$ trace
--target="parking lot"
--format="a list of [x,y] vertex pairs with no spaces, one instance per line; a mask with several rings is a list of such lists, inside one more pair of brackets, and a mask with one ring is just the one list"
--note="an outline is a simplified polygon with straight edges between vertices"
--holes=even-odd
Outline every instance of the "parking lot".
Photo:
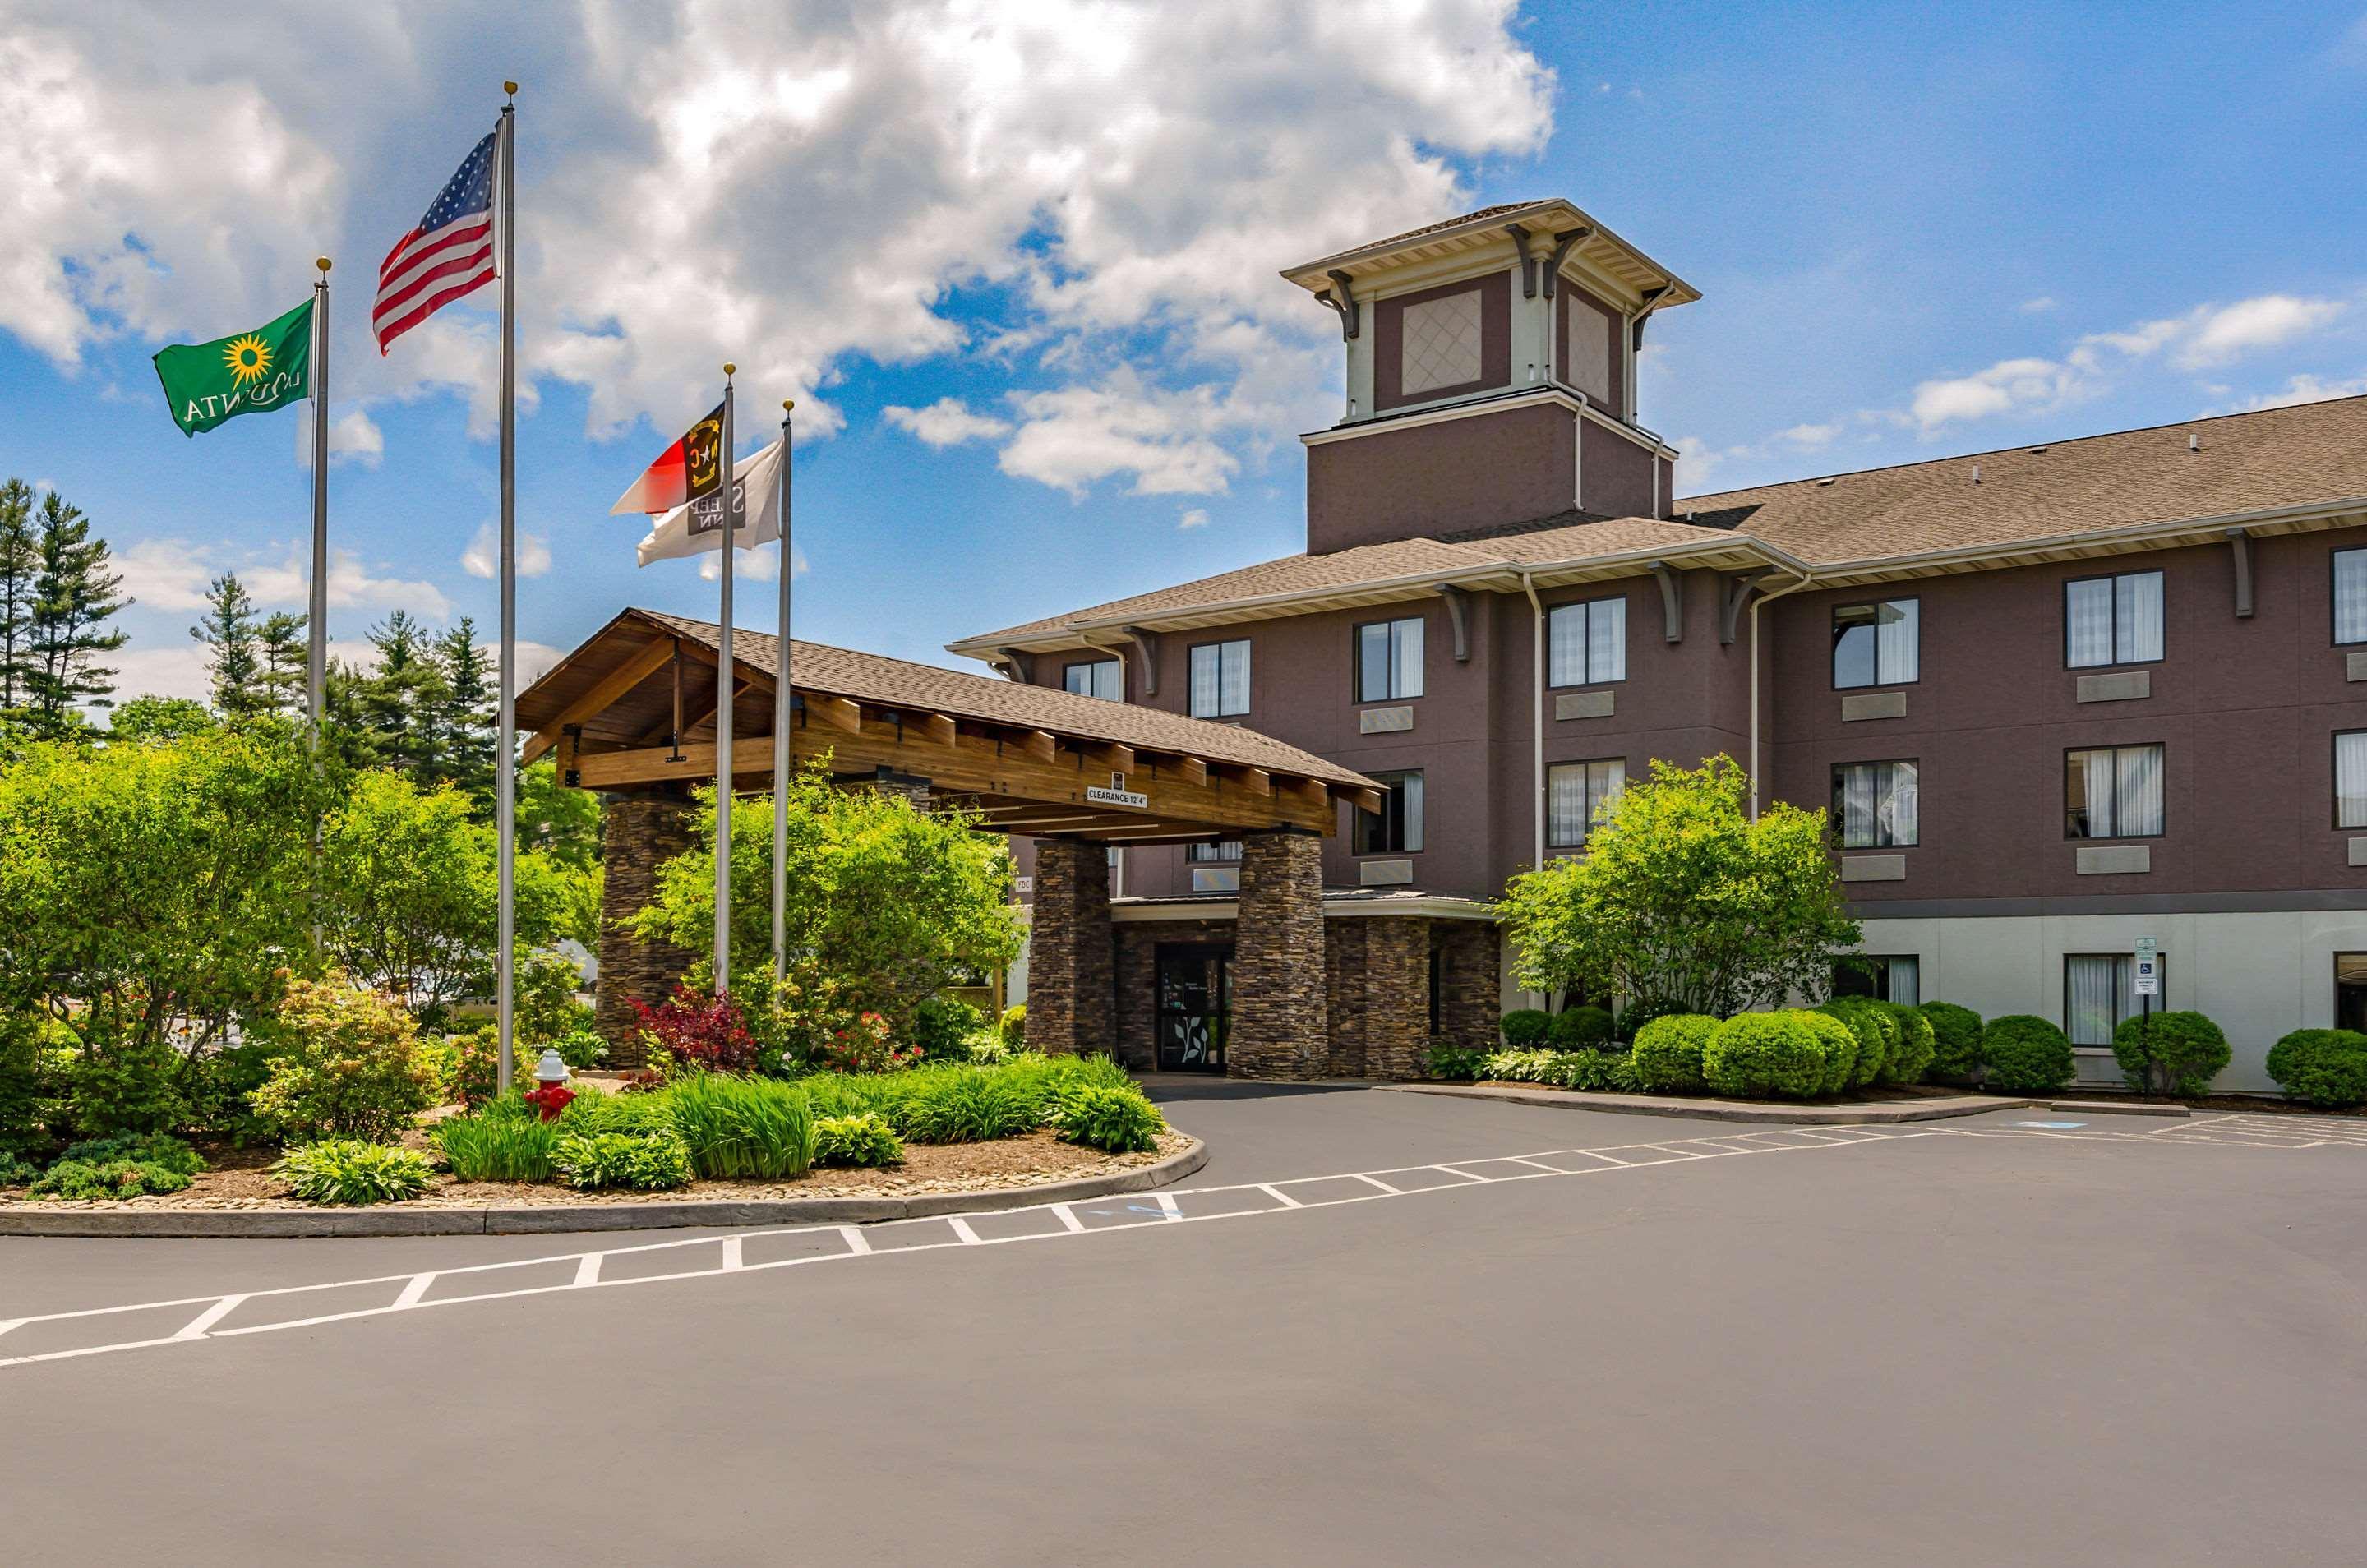
[[2356,1562],[2367,1146],[2361,1122],[2263,1115],[2170,1121],[2024,1111],[1897,1127],[1786,1131],[1393,1094],[1206,1083],[1159,1086],[1172,1120],[1212,1143],[1207,1168],[1168,1193],[951,1220],[746,1232],[288,1242],[0,1240],[0,1491],[17,1561],[170,1554],[175,1560],[712,1562],[832,1557],[1101,1562],[1173,1553],[1218,1562]]

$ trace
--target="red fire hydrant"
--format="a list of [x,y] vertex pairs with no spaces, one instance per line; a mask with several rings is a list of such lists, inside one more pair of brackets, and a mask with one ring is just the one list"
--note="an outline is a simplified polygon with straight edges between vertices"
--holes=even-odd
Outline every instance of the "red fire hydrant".
[[540,1121],[547,1122],[557,1120],[577,1094],[568,1087],[569,1070],[555,1049],[546,1049],[536,1069],[537,1088],[522,1097],[538,1109]]

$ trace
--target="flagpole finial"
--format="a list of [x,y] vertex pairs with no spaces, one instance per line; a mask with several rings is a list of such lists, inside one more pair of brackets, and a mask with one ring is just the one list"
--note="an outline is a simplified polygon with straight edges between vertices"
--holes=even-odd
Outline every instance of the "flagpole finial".
[[324,275],[331,271],[332,262],[328,256],[323,255],[316,257],[315,262],[316,266],[321,273]]
[[728,378],[736,373],[736,365],[728,361],[723,366],[724,373]]
[[503,85],[506,95],[514,96],[519,89],[519,83],[505,80]]

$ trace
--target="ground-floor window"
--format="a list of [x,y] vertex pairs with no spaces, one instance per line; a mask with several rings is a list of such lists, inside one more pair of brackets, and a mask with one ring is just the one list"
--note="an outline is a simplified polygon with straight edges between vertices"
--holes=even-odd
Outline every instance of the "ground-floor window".
[[2335,1027],[2367,1032],[2367,953],[2339,953],[2334,955],[2335,972]]
[[1858,955],[1835,964],[1832,987],[1835,997],[1860,996],[1912,1006],[1920,1004],[1920,957],[1916,955]]
[[[2140,1012],[2140,1003],[2134,987],[2135,961],[2130,953],[2067,955],[2065,959],[2065,1030],[2074,1046],[2108,1047],[2120,1022]],[[2157,963],[2157,973],[2166,974],[2166,963]]]
[[1186,860],[1195,863],[1237,862],[1242,858],[1242,847],[1240,840],[1229,840],[1211,842],[1192,843],[1186,846]]

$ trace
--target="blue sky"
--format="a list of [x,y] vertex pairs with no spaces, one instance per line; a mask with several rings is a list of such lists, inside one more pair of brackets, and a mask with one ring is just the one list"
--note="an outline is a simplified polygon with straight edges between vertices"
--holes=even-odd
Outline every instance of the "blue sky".
[[[1490,201],[1566,194],[1691,280],[1705,298],[1653,323],[1642,417],[1685,449],[1683,491],[1890,463],[2367,388],[2367,18],[2357,7],[1532,7],[1445,0],[1384,28],[1350,5],[1290,17],[1271,7],[864,7],[549,6],[487,27],[457,7],[352,17],[262,10],[223,25],[159,7],[141,28],[67,6],[22,7],[0,48],[0,116],[33,170],[0,249],[0,470],[55,485],[112,540],[131,581],[125,693],[202,687],[187,628],[206,576],[236,569],[275,604],[298,595],[309,495],[296,414],[246,418],[192,441],[170,423],[147,360],[158,345],[252,327],[301,298],[314,250],[337,256],[333,529],[341,561],[332,637],[346,646],[393,608],[492,627],[494,585],[464,562],[495,509],[488,290],[378,358],[363,333],[374,264],[492,120],[498,73],[519,75],[527,374],[518,481],[534,574],[521,585],[521,637],[564,649],[627,603],[711,615],[715,590],[687,561],[633,568],[638,523],[606,511],[641,464],[711,401],[724,356],[742,364],[743,451],[767,439],[784,395],[799,399],[798,635],[927,660],[950,637],[1293,551],[1302,538],[1299,433],[1337,417],[1339,372],[1331,317],[1274,276],[1308,255]],[[742,600],[769,626],[769,583]]]

